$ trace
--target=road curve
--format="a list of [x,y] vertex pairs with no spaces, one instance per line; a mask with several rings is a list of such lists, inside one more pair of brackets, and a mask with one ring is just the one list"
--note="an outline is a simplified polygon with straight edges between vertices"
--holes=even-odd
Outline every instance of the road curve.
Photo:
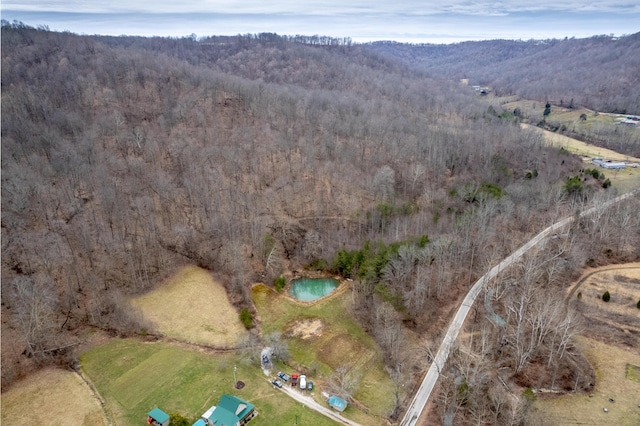
[[[399,426],[412,426],[416,424],[423,410],[438,379],[440,371],[444,366],[452,346],[455,341],[464,322],[473,304],[487,282],[496,276],[504,269],[508,267],[530,249],[548,237],[563,228],[574,220],[574,215],[559,221],[541,232],[493,268],[486,274],[476,281],[467,294],[450,325],[437,353],[420,387],[416,393]],[[588,209],[581,213],[580,217],[588,215],[598,210],[607,208],[614,204],[630,197],[640,192],[640,188]]]

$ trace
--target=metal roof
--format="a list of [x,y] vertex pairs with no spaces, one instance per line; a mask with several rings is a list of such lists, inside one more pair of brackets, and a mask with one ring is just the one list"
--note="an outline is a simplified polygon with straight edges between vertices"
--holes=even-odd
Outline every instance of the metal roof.
[[168,420],[169,420],[169,415],[157,407],[148,412],[148,416],[152,418],[158,422],[159,423],[163,423]]
[[343,411],[346,407],[347,406],[347,402],[343,399],[337,396],[334,395],[330,397],[328,402],[330,406],[340,411]]

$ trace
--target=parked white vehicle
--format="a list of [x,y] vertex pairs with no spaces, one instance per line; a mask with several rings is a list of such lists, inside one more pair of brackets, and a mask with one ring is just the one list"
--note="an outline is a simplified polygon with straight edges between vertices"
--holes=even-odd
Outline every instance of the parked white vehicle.
[[299,379],[299,386],[301,390],[305,390],[307,386],[307,384],[306,375],[301,375]]

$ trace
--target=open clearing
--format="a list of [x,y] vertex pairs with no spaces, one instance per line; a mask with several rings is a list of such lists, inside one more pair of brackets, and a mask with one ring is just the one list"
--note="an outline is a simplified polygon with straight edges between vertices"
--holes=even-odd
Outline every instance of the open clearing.
[[[610,344],[631,348],[640,348],[640,309],[636,308],[640,296],[640,263],[630,263],[621,265],[611,265],[588,272],[573,286],[569,295],[569,302],[582,314],[585,319],[586,336],[597,339]],[[603,302],[602,295],[608,290],[611,297],[610,302]]]
[[[596,385],[592,397],[585,394],[571,394],[560,397],[539,398],[534,405],[535,411],[532,415],[533,419],[537,419],[540,423],[532,422],[532,424],[585,425],[598,425],[637,426],[640,422],[640,383],[628,378],[626,372],[628,363],[640,365],[640,355],[635,351],[625,350],[588,338],[581,337],[577,339],[579,346],[593,365],[596,372]],[[610,398],[614,398],[614,402],[610,402]],[[604,408],[608,408],[608,412],[604,412]]]
[[[544,397],[536,401],[531,424],[632,425],[640,425],[640,381],[634,380],[636,371],[635,366],[640,366],[639,340],[640,332],[640,310],[636,307],[640,294],[640,262],[621,265],[611,265],[587,272],[572,288],[570,295],[570,303],[577,307],[585,317],[585,325],[587,337],[579,337],[576,342],[596,370],[596,383],[592,398],[584,394],[571,394],[560,397]],[[611,300],[606,304],[601,298],[603,292],[608,290],[611,294]],[[609,409],[605,414],[604,408]],[[580,299],[576,296],[581,293]]]
[[621,170],[611,170],[603,169],[589,163],[592,157],[599,157],[616,161],[625,161],[631,163],[640,163],[639,158],[621,154],[611,150],[593,145],[559,134],[530,125],[522,123],[521,127],[542,133],[549,145],[563,148],[572,153],[582,156],[585,160],[585,164],[590,164],[584,167],[596,168],[601,172],[605,174],[606,178],[610,179],[613,187],[617,188],[621,194],[640,187],[640,167],[637,168],[627,167]]
[[[380,352],[372,338],[363,331],[348,311],[350,292],[343,289],[317,303],[307,304],[298,302],[263,285],[256,285],[253,289],[253,297],[265,335],[274,331],[281,332],[287,340],[292,359],[290,363],[296,372],[307,373],[319,390],[324,390],[333,371],[338,367],[347,366],[353,374],[360,377],[359,386],[354,395],[358,408],[351,403],[343,414],[347,417],[364,425],[386,424],[386,418],[393,408],[393,384],[385,370]],[[316,401],[321,401],[316,393]],[[288,372],[295,371],[285,367]]]
[[[300,424],[335,425],[335,422],[307,408],[275,389],[259,367],[250,363],[239,353],[216,353],[184,347],[179,344],[159,342],[147,343],[134,339],[113,339],[108,343],[86,352],[81,359],[84,370],[100,393],[118,425],[142,425],[145,421],[147,412],[156,406],[168,413],[178,413],[187,418],[191,424],[213,405],[217,405],[220,395],[227,393],[236,395],[254,404],[259,415],[250,422],[251,426],[293,425],[297,415]],[[234,366],[237,366],[237,379],[245,382],[245,387],[239,391],[234,388]],[[53,424],[74,424],[64,421]]]
[[91,426],[108,424],[98,400],[93,396],[89,387],[77,374],[69,371],[51,368],[40,371],[15,384],[6,392],[2,393],[2,423],[8,426],[61,424]]
[[235,347],[239,341],[247,335],[247,331],[240,321],[238,313],[229,302],[225,289],[222,285],[214,280],[208,271],[194,266],[183,268],[156,289],[132,300],[132,305],[140,309],[146,319],[150,320],[159,333],[187,342],[218,347]]

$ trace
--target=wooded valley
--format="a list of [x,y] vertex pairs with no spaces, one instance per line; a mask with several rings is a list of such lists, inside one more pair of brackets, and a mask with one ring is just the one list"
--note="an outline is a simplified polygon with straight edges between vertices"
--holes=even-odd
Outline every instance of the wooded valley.
[[[454,305],[477,278],[543,228],[593,202],[616,194],[576,156],[546,145],[538,133],[521,128],[518,117],[503,116],[457,78],[467,78],[502,92],[534,99],[572,102],[607,112],[640,113],[640,34],[613,41],[605,37],[547,42],[482,42],[441,47],[388,44],[359,45],[345,39],[264,34],[199,39],[79,36],[2,21],[2,388],[36,367],[49,364],[73,365],[83,329],[100,328],[116,335],[133,335],[149,326],[123,300],[153,287],[180,265],[197,263],[223,281],[235,306],[253,311],[250,286],[259,281],[269,285],[286,270],[320,269],[353,278],[353,312],[380,345],[389,373],[398,384],[396,408],[389,418],[396,419],[410,395],[400,393],[399,384],[420,373]],[[488,299],[507,325],[497,329],[484,320],[486,306],[478,307],[479,352],[486,361],[478,365],[459,355],[455,369],[464,372],[470,391],[461,399],[453,381],[444,387],[439,406],[442,422],[507,424],[525,413],[521,406],[509,406],[504,395],[492,395],[490,380],[497,365],[510,368],[512,380],[523,386],[564,384],[589,389],[593,371],[571,344],[571,337],[580,331],[576,313],[550,297],[586,266],[640,259],[640,220],[637,197],[597,217],[578,221],[567,235],[552,241],[497,283]],[[640,151],[640,128],[633,133],[612,133],[632,156]]]
[[602,35],[581,39],[517,40],[497,40],[440,45],[413,45],[384,42],[371,43],[371,49],[388,57],[396,58],[431,75],[446,75],[456,79],[468,78],[471,84],[493,87],[499,94],[512,94],[544,102],[576,106],[580,105],[597,111],[640,114],[640,77],[637,71],[640,67],[640,33],[620,37]]

